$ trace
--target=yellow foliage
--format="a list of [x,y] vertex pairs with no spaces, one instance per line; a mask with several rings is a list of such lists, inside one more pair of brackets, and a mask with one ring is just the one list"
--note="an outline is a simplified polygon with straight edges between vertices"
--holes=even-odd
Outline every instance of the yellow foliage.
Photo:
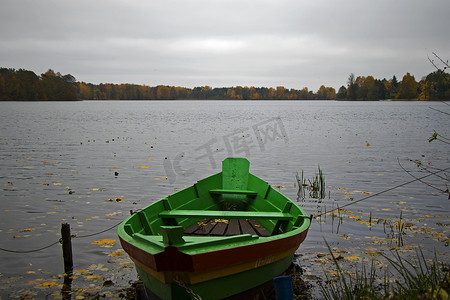
[[40,286],[49,287],[58,286],[58,283],[56,282],[45,282],[39,285],[42,285]]
[[103,280],[104,278],[100,276],[92,275],[88,275],[90,276],[86,276],[86,280],[99,281]]
[[356,255],[351,255],[353,256],[349,256],[344,259],[355,261],[355,260],[359,260],[360,258],[360,257]]
[[101,245],[114,245],[116,244],[116,240],[108,239],[104,239],[102,240],[98,240],[93,242],[92,244]]
[[124,255],[124,251],[122,249],[118,249],[120,250],[117,250],[109,254],[108,256],[115,257]]
[[141,166],[139,167],[144,169],[151,168],[149,166]]

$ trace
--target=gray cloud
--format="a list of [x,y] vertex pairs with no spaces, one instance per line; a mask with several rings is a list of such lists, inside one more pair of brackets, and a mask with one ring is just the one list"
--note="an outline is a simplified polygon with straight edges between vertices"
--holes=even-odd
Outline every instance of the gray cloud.
[[419,0],[378,1],[340,0],[297,1],[291,0],[215,0],[167,1],[119,0],[73,1],[49,0],[3,0],[0,15],[1,33],[0,66],[29,69],[41,74],[50,67],[62,73],[70,73],[81,81],[97,83],[101,82],[180,85],[189,87],[207,85],[216,87],[241,85],[254,86],[284,86],[288,88],[309,88],[316,91],[321,84],[337,88],[345,83],[350,72],[360,75],[372,75],[378,78],[402,77],[407,71],[419,78],[434,70],[426,58],[434,50],[446,59],[450,57],[450,42],[448,37],[450,2],[446,0],[423,1]]

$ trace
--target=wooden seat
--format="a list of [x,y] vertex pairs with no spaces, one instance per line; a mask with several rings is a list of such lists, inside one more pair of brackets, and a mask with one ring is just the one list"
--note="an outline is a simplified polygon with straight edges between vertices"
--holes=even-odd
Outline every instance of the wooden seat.
[[190,218],[225,219],[249,219],[258,220],[265,219],[286,220],[290,220],[294,217],[291,214],[282,212],[268,212],[246,211],[223,211],[201,210],[181,210],[175,209],[168,211],[163,211],[159,213],[159,216],[164,219],[167,218]]

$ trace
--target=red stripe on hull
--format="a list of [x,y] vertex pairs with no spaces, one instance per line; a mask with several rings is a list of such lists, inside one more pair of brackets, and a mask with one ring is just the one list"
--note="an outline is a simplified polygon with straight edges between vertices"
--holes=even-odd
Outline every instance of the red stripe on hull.
[[164,251],[154,255],[148,253],[127,242],[120,238],[123,249],[134,259],[146,266],[158,272],[165,271],[196,272],[201,272],[223,267],[248,261],[266,257],[277,253],[286,249],[297,247],[303,242],[307,235],[308,229],[298,234],[292,236],[262,243],[247,245],[234,248],[226,249],[191,255],[181,252],[175,247],[167,247]]

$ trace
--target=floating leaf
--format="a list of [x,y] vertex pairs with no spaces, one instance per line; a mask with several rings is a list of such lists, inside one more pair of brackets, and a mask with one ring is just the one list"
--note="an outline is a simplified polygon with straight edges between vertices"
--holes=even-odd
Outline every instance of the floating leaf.
[[109,254],[108,255],[108,256],[115,257],[124,255],[124,251],[122,249],[118,249],[120,250],[117,250]]
[[89,266],[88,269],[92,271],[108,271],[108,267],[107,269],[103,264],[93,264]]
[[96,281],[100,281],[104,279],[102,276],[91,275],[87,275],[89,276],[86,276],[86,280]]
[[92,244],[101,245],[115,245],[116,241],[117,240],[107,239],[101,239],[103,240],[99,240],[92,242]]
[[150,168],[150,166],[140,166],[140,168],[145,169]]
[[29,232],[35,230],[35,228],[28,228],[26,229],[25,229],[18,231],[22,233]]
[[356,255],[352,255],[352,256],[345,257],[345,259],[353,261],[360,260],[360,257]]
[[43,282],[45,283],[41,283],[40,286],[49,287],[57,286],[60,285],[56,282]]

